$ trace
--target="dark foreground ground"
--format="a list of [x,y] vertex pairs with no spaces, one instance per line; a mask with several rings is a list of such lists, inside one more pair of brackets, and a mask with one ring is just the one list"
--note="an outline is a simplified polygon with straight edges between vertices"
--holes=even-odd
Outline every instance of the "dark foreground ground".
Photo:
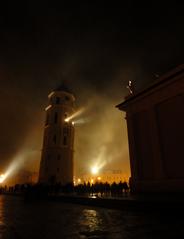
[[25,202],[22,197],[4,195],[0,195],[0,238],[7,239],[59,239],[71,238],[75,239],[80,238],[88,238],[95,239],[99,238],[124,239],[139,239],[178,238],[184,238],[184,215],[178,210],[174,212],[166,211],[137,211],[129,209],[130,210],[119,210],[95,207],[84,206],[77,204],[68,204],[60,201],[56,202],[50,201],[39,201]]

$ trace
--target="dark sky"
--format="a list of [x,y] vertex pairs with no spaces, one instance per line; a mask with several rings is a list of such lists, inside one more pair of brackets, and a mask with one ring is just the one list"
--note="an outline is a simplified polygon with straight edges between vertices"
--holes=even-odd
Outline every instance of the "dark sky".
[[[125,122],[122,122],[122,115],[114,106],[122,101],[127,92],[126,87],[127,81],[131,79],[137,91],[144,88],[156,79],[155,74],[162,74],[176,66],[183,63],[184,45],[184,21],[183,6],[174,2],[161,5],[155,1],[147,1],[147,4],[141,5],[140,1],[128,1],[122,6],[112,2],[108,5],[105,0],[98,4],[79,1],[75,4],[56,4],[52,1],[37,2],[41,1],[25,1],[24,5],[14,2],[8,2],[0,8],[0,103],[1,118],[0,123],[0,170],[5,170],[18,154],[24,155],[26,166],[38,165],[42,140],[44,113],[44,108],[47,103],[47,94],[64,80],[70,87],[76,95],[78,108],[85,107],[86,111],[82,117],[89,118],[88,123],[76,129],[76,160],[78,167],[85,168],[84,160],[93,161],[92,156],[97,157],[103,150],[106,158],[111,154],[112,161],[125,167],[127,172],[128,165],[127,140]],[[86,143],[84,149],[82,142]]]

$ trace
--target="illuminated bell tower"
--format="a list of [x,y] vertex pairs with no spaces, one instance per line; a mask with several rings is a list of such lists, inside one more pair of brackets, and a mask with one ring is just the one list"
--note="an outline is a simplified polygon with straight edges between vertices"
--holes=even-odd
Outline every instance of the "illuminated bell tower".
[[73,163],[74,141],[74,127],[73,122],[70,121],[68,117],[70,117],[74,112],[74,103],[75,99],[72,93],[63,85],[62,85],[48,95],[49,101],[49,105],[46,109],[46,117],[44,133],[42,153],[40,165],[39,180],[40,183],[47,183],[51,184],[56,183],[60,183],[63,185],[70,183],[73,183]]

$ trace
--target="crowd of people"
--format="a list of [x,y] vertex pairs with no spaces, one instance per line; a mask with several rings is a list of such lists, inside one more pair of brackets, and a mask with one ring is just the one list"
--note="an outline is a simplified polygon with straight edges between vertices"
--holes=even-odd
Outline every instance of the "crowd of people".
[[43,198],[52,195],[58,195],[67,194],[79,196],[83,196],[110,197],[119,197],[126,196],[129,192],[130,191],[129,186],[127,182],[121,182],[121,181],[118,183],[113,182],[115,183],[110,184],[106,182],[107,183],[99,183],[97,182],[93,184],[87,183],[75,185],[72,184],[62,185],[60,183],[52,184],[16,184],[15,186],[9,187],[5,186],[0,188],[0,193],[15,194],[23,194],[27,197],[38,197]]

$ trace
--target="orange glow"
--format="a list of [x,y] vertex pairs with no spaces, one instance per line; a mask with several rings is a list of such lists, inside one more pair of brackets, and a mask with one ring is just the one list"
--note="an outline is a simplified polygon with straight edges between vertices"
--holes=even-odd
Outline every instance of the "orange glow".
[[99,168],[97,166],[93,166],[91,169],[92,174],[97,174],[99,172]]
[[52,107],[52,105],[50,105],[46,107],[45,110],[46,111]]
[[80,109],[70,116],[65,119],[66,122],[68,122],[72,119],[73,119],[78,116],[82,114],[84,112],[85,108],[84,107]]
[[3,174],[1,174],[0,177],[0,183],[2,183],[5,179],[5,175]]

